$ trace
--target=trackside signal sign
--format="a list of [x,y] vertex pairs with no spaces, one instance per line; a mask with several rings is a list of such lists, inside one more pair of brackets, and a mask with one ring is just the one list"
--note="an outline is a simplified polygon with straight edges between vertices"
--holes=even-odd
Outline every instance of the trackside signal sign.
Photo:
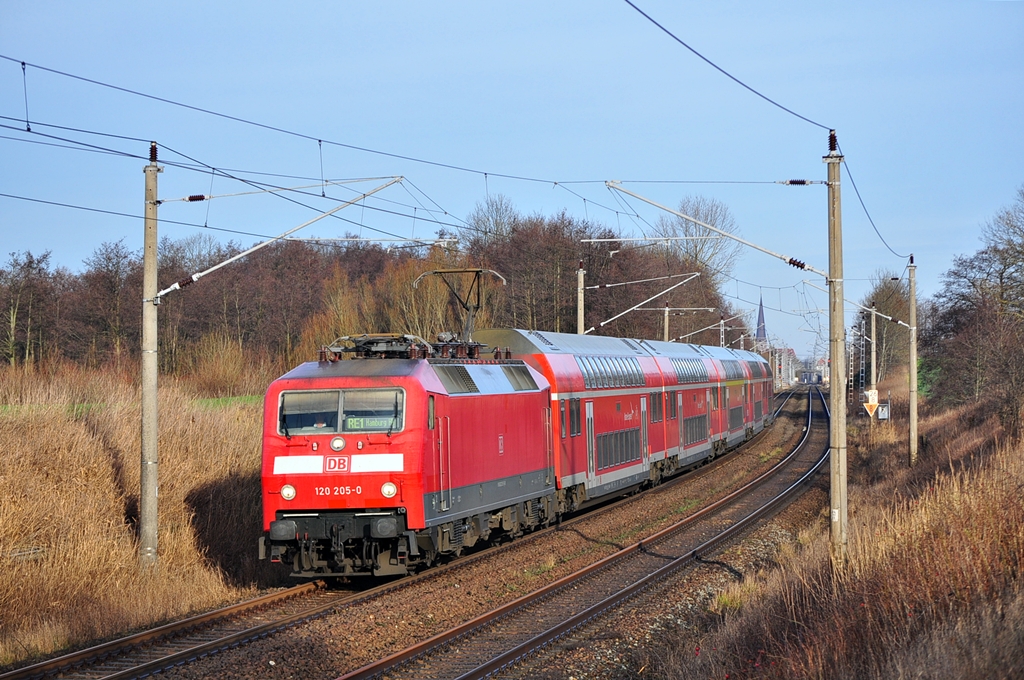
[[878,405],[877,397],[878,393],[877,390],[865,390],[864,393],[866,397],[866,403],[863,404],[869,416],[873,417]]

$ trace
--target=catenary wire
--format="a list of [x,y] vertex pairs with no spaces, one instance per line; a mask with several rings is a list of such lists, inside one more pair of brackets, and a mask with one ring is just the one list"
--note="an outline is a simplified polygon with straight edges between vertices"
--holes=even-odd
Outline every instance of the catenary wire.
[[[804,116],[786,107],[748,85],[719,66],[692,47],[640,8],[630,0],[623,0],[640,14],[674,40],[712,67],[739,85],[763,100],[805,122],[826,130],[834,129]],[[843,163],[847,169],[847,173],[864,213],[879,239],[892,254],[901,258],[910,257],[896,252],[886,241],[875,224],[858,189],[848,165],[844,159]],[[842,153],[841,146],[839,152]]]
[[739,85],[770,104],[810,124],[826,130],[832,130],[829,126],[824,125],[793,111],[751,87],[716,64],[681,39],[641,9],[630,0],[624,0],[626,3],[674,40],[712,67]]
[[[523,181],[548,183],[550,180],[500,173],[490,173],[470,168],[386,152],[330,140],[324,140],[309,135],[206,109],[84,77],[16,59],[0,54],[0,58],[20,64],[24,72],[27,65],[58,75],[180,107],[277,132],[314,141],[321,145],[325,141],[329,144],[354,150],[455,170],[481,174],[487,179],[488,175]],[[651,17],[629,0],[624,1],[677,42],[727,77],[759,97],[779,108],[807,122],[824,129],[830,128],[794,112],[744,83],[705,57]],[[890,252],[899,257],[906,257],[893,250],[881,235],[869,213],[849,169],[849,165],[844,161],[850,179],[865,214],[879,238]],[[710,181],[668,181],[668,183],[713,183]],[[28,119],[26,89],[26,131],[32,132]],[[138,138],[118,135],[109,136],[142,141]],[[94,146],[79,142],[72,142],[86,147]],[[594,203],[606,210],[612,210],[606,206]],[[728,182],[733,183],[755,183],[751,182]],[[368,227],[381,233],[385,232]],[[109,153],[120,153],[108,150]],[[235,177],[239,181],[245,181]]]
[[[869,213],[850,170],[849,166],[846,162],[844,156],[843,164],[847,171],[848,176],[864,212],[868,220],[876,234],[886,248],[894,255],[900,258],[907,259],[909,255],[904,255],[897,252],[891,247],[882,236]],[[837,144],[839,152],[842,155],[842,148]]]
[[321,141],[325,144],[362,152],[438,167],[481,175],[488,175],[521,181],[550,183],[552,181],[510,174],[496,173],[488,173],[472,168],[363,147],[318,137],[228,114],[223,113],[130,89],[90,78],[27,62],[0,53],[0,59],[30,66],[53,74],[159,102],[290,136],[311,141]]
[[[295,193],[304,193],[269,183],[248,180],[233,174],[229,171],[204,164],[166,146],[160,145],[165,149],[193,161],[193,166],[166,160],[160,161],[168,166],[205,173],[210,172],[245,184],[261,190],[261,193],[271,193],[268,189],[279,191],[291,191]],[[32,130],[31,134],[60,141],[75,146],[70,146],[4,136],[0,137],[20,141],[90,152],[112,155],[139,160],[147,160],[145,155],[103,147]],[[406,214],[370,205],[370,209],[387,214],[409,218]],[[432,222],[442,226],[461,228],[457,225],[427,218],[417,218],[423,221]],[[398,238],[402,238],[394,234],[372,227],[367,226],[370,230]],[[413,206],[386,199],[377,199],[403,207],[414,208]],[[360,227],[365,226],[338,215],[331,216]],[[145,141],[139,139],[115,135],[107,135],[135,141]],[[12,126],[0,124],[0,128],[23,131]],[[267,175],[271,173],[259,173],[248,171],[241,171],[247,174]],[[316,210],[307,204],[297,203],[305,207]],[[318,197],[312,193],[305,193],[311,197]],[[302,178],[316,181],[316,178]],[[363,178],[369,180],[379,178]],[[430,212],[425,206],[423,210]],[[336,184],[337,180],[331,182]]]

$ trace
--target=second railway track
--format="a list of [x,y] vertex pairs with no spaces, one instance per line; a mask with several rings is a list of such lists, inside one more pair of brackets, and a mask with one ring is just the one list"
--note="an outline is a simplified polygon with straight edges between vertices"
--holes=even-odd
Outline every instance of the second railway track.
[[[827,458],[827,428],[812,428],[813,405],[809,405],[805,435],[794,451],[771,470],[726,497],[661,532],[543,588],[412,647],[342,677],[346,680],[367,680],[371,678],[464,679],[490,677],[618,605],[649,586],[709,554],[777,508]],[[817,408],[823,411],[824,405],[819,398]]]
[[[521,546],[558,529],[553,527],[496,549],[457,560],[446,566],[359,593],[329,591],[322,588],[322,583],[312,583],[172,624],[0,675],[0,680],[55,677],[68,678],[128,678],[145,677],[188,664],[211,655],[267,636],[318,617],[382,597],[391,592],[408,588],[418,583]],[[676,484],[696,479],[719,466],[715,465],[665,484],[658,490],[667,490]],[[638,497],[629,497],[602,508],[598,513],[611,512],[636,501]],[[593,512],[563,523],[561,530],[571,529],[575,523],[596,516]],[[718,463],[727,462],[736,454],[732,452]]]

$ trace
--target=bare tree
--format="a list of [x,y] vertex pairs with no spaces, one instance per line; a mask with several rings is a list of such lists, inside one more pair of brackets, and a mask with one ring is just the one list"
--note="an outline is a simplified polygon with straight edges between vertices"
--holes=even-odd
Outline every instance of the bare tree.
[[[740,243],[719,235],[712,231],[693,222],[674,215],[668,216],[662,215],[656,222],[653,229],[654,235],[671,238],[685,237],[685,240],[667,241],[666,247],[675,250],[681,260],[696,263],[704,269],[716,288],[720,288],[724,278],[730,274],[742,247]],[[738,228],[728,206],[716,199],[698,195],[682,198],[677,211],[727,233],[737,234]]]
[[943,287],[935,297],[935,318],[924,339],[926,368],[935,376],[935,396],[941,401],[952,404],[974,401],[990,401],[998,411],[1004,425],[1012,435],[1021,432],[1024,409],[1024,354],[1019,350],[1024,338],[1024,311],[1021,300],[1024,289],[1024,187],[1021,187],[1013,205],[999,212],[983,231],[984,247],[972,256],[961,256],[954,259],[954,266],[943,275]]
[[[909,321],[909,281],[898,276],[897,272],[885,269],[878,269],[872,277],[872,289],[859,303],[864,307],[871,308],[872,304],[879,313],[905,323]],[[876,321],[876,341],[877,377],[879,381],[883,380],[890,370],[898,366],[906,365],[909,359],[909,328],[879,317]]]
[[12,253],[5,266],[0,267],[0,302],[3,306],[4,317],[0,337],[4,357],[13,365],[20,359],[28,366],[46,356],[54,356],[58,353],[59,339],[64,331],[61,325],[61,302],[60,289],[70,274],[61,268],[50,270],[50,251],[37,256],[27,251],[20,254]]
[[478,240],[487,241],[497,238],[507,238],[514,227],[522,218],[509,199],[502,194],[488,195],[484,202],[478,202],[467,220],[468,226],[460,230],[463,242],[468,243]]
[[983,229],[982,239],[987,247],[978,254],[985,253],[985,263],[990,272],[985,281],[997,299],[1000,312],[1014,315],[1019,319],[1024,319],[1024,185],[1018,189],[1015,201],[1010,207],[1002,209]]
[[[141,300],[141,254],[128,249],[122,240],[114,242],[104,242],[84,262],[88,270],[82,275],[82,291],[84,295],[84,309],[80,310],[93,332],[93,343],[110,353],[119,366],[131,338],[139,334],[141,322],[137,300]],[[99,343],[102,338],[106,343]]]

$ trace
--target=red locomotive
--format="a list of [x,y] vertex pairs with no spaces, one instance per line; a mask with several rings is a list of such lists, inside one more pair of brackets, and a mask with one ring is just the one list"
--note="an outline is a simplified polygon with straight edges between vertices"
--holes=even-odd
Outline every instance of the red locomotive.
[[[294,576],[400,575],[499,535],[517,536],[595,501],[643,486],[709,459],[749,437],[769,423],[772,386],[769,363],[753,352],[663,342],[518,330],[476,331],[473,343],[428,343],[412,336],[376,335],[353,337],[321,352],[321,361],[303,364],[272,383],[265,397],[262,466],[264,536],[260,539],[260,558],[290,564]],[[345,352],[355,354],[352,360],[338,360]]]

